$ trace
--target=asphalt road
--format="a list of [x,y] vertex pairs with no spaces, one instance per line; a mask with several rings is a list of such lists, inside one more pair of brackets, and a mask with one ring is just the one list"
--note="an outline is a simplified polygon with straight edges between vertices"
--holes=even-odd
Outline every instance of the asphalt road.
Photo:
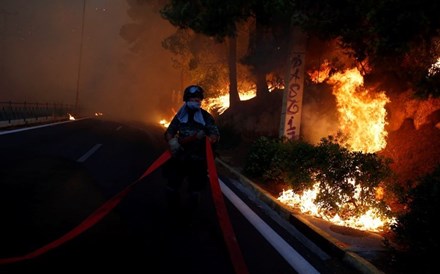
[[[6,134],[0,133],[0,215],[2,219],[0,227],[0,259],[26,255],[61,237],[78,225],[104,203],[138,179],[149,166],[166,149],[162,137],[163,129],[159,127],[94,119],[85,119],[77,121]],[[11,264],[0,264],[0,273],[76,273],[80,272],[161,273],[234,273],[233,265],[218,222],[209,187],[205,191],[198,211],[190,218],[168,211],[165,199],[165,182],[159,169],[147,177],[139,181],[126,197],[104,218],[76,237],[38,256]],[[233,185],[229,184],[228,179],[220,174],[220,181],[224,189],[232,191],[225,200],[231,222],[247,267],[250,274],[280,273],[357,273],[323,252],[317,253],[293,238],[267,216],[260,215],[257,205],[240,204],[247,199],[240,193],[235,194]],[[275,248],[280,242],[289,253],[286,257]],[[253,221],[243,216],[243,208],[252,214]],[[276,245],[272,242],[275,237],[280,237]]]

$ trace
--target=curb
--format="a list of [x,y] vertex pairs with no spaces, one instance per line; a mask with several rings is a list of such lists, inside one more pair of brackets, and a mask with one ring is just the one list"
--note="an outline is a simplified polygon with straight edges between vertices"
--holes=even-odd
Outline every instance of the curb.
[[305,234],[313,238],[315,242],[328,252],[337,256],[345,262],[363,274],[384,274],[384,272],[380,270],[370,262],[347,248],[346,244],[338,240],[313,224],[299,214],[297,214],[276,199],[268,192],[244,176],[238,171],[230,166],[220,159],[216,157],[216,161],[237,177],[242,184],[250,189],[256,196],[258,198],[265,203],[279,215],[297,228]]

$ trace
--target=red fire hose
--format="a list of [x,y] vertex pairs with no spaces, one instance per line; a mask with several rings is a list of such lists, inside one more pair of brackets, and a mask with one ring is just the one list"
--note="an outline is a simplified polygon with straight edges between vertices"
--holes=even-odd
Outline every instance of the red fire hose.
[[224,239],[226,242],[233,265],[236,273],[239,274],[247,274],[248,270],[243,257],[232,226],[222,194],[218,180],[217,172],[215,166],[214,158],[209,138],[206,138],[206,149],[209,177],[213,199],[221,229],[222,229]]
[[[120,203],[120,202],[132,189],[135,185],[171,158],[171,152],[167,150],[155,160],[151,166],[136,180],[116,195],[110,199],[86,218],[83,222],[59,238],[42,247],[39,248],[25,255],[6,258],[0,258],[0,264],[7,264],[19,262],[25,260],[34,258],[47,252],[74,238],[94,225],[98,222]],[[234,268],[237,274],[247,274],[248,271],[238,244],[231,224],[228,215],[219,184],[212,150],[210,142],[206,137],[206,145],[208,169],[213,198],[217,214],[224,238],[226,242]]]
[[123,197],[125,197],[139,181],[148,175],[164,163],[171,157],[171,153],[167,149],[144,173],[144,174],[112,198],[107,201],[90,215],[81,223],[70,231],[65,234],[59,238],[42,247],[37,249],[34,251],[22,256],[13,257],[5,258],[0,258],[0,264],[4,264],[13,263],[36,257],[45,253],[49,251],[74,238],[94,225],[110,212],[114,207],[119,204]]

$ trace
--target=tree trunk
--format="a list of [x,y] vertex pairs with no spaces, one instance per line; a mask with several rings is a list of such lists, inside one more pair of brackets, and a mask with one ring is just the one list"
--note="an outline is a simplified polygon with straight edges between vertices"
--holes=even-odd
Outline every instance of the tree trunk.
[[269,94],[269,90],[267,84],[266,77],[266,73],[262,70],[258,70],[257,68],[256,73],[256,98],[259,100],[264,100],[265,96]]
[[[269,94],[269,91],[266,80],[266,70],[264,65],[256,63],[254,69],[256,80],[256,95],[257,99],[264,99],[265,95]],[[263,44],[265,43],[265,28],[260,22],[258,13],[256,17],[255,40],[255,53],[258,59],[260,55],[265,55]]]
[[237,69],[236,65],[237,53],[237,42],[235,37],[231,37],[228,39],[229,45],[228,59],[229,75],[229,101],[230,105],[228,106],[232,107],[238,104],[240,100],[237,85]]
[[306,51],[307,35],[298,27],[294,27],[289,34],[289,54],[286,60],[285,90],[283,94],[283,100],[281,114],[279,137],[286,137],[286,140],[296,140],[300,138],[301,120],[303,106],[302,108],[304,85],[305,55]]

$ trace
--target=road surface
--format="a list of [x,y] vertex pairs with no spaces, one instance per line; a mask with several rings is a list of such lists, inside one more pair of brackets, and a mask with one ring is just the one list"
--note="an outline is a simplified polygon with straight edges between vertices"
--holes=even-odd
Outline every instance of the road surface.
[[[233,263],[218,222],[209,187],[205,191],[200,209],[190,218],[179,218],[176,213],[167,211],[165,196],[165,184],[160,168],[142,180],[137,181],[154,160],[166,150],[165,143],[162,138],[163,128],[156,126],[110,121],[102,119],[85,119],[8,133],[0,131],[0,214],[2,218],[0,229],[0,258],[19,257],[28,254],[60,238],[77,226],[107,201],[136,181],[134,188],[101,220],[77,236],[40,255],[11,264],[0,264],[0,273],[76,273],[80,272],[161,273],[234,273]],[[246,204],[246,197],[239,193],[225,176],[219,174],[228,214],[249,274],[285,273],[357,273],[318,248],[309,246],[291,235],[269,217],[263,215],[257,204]]]

